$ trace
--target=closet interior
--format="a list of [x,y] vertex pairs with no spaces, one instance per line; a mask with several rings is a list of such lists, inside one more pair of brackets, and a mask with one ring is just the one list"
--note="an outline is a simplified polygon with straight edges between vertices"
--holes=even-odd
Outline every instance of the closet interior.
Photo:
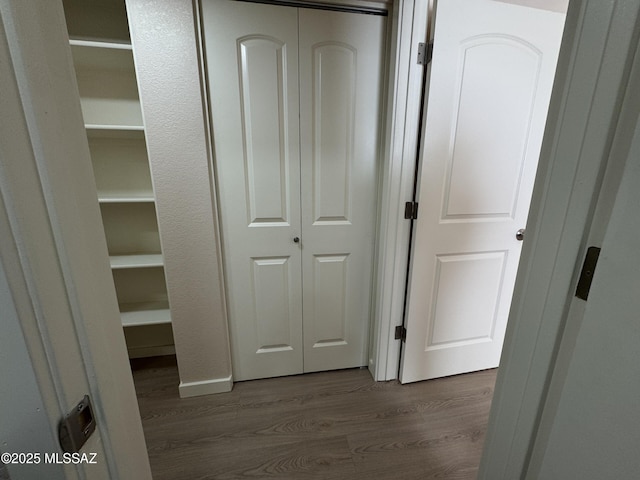
[[145,140],[144,116],[139,99],[135,65],[124,0],[64,0],[65,13],[82,109],[115,288],[120,308],[120,316],[126,339],[130,358],[175,354],[171,323],[171,315],[164,272],[164,264],[156,213],[153,183]]

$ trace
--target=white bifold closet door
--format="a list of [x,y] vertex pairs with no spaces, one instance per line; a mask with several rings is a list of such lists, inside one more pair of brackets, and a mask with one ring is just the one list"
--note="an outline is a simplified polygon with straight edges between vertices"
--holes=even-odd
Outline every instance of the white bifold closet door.
[[372,261],[375,238],[381,78],[385,17],[221,0],[204,0],[202,8],[215,157],[214,161],[221,213],[225,271],[232,345],[234,379],[242,380],[358,366],[367,364],[368,329],[371,310]]

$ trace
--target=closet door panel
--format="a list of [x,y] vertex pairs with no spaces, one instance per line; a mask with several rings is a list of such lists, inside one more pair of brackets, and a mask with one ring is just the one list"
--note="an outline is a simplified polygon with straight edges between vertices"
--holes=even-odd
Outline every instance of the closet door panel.
[[350,176],[353,156],[356,65],[356,52],[352,47],[333,42],[328,42],[314,45],[311,51],[313,66],[313,134],[312,156],[314,224],[321,222],[349,222],[351,198],[351,182]]
[[209,84],[215,155],[214,163],[220,204],[230,331],[232,344],[234,380],[242,380],[302,373],[302,299],[300,247],[292,238],[300,235],[299,111],[297,10],[293,8],[217,0],[205,0],[202,4],[207,71]]
[[300,104],[302,243],[305,366],[306,372],[367,365],[366,348],[371,309],[372,265],[375,234],[379,148],[381,78],[385,17],[347,13],[299,9]]
[[250,224],[277,222],[283,224],[288,224],[290,196],[288,178],[288,132],[290,119],[286,111],[288,86],[286,72],[287,45],[276,39],[262,36],[252,35],[238,40],[238,55],[240,86],[240,101],[242,108],[242,120],[247,198]]

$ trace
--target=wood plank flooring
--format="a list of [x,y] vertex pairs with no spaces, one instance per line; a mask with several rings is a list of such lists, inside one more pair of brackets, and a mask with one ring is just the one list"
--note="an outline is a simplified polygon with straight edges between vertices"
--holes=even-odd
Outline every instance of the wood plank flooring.
[[178,375],[174,356],[131,362],[154,480],[257,479],[345,479],[352,480],[421,479],[475,479],[480,459],[497,370],[491,370],[402,386],[396,382],[374,382],[366,369],[346,370],[236,383],[231,393],[183,399],[178,396]]

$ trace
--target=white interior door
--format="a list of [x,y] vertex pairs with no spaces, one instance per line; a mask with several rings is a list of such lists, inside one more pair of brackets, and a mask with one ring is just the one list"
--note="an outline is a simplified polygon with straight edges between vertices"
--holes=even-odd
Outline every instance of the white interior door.
[[517,230],[525,227],[564,22],[564,14],[491,0],[442,0],[437,3],[434,45],[420,159],[418,199],[420,207],[415,229],[408,297],[407,336],[401,367],[401,382],[409,382],[489,368],[498,366],[521,247],[516,237]]
[[217,181],[221,211],[224,258],[232,347],[234,379],[242,380],[365,365],[370,311],[377,175],[379,106],[384,17],[219,0],[203,1],[203,13],[207,69],[209,79]]

